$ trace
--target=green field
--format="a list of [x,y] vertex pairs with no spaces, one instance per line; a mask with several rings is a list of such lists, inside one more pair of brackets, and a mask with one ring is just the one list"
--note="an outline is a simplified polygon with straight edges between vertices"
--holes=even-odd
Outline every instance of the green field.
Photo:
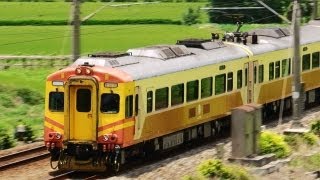
[[0,128],[5,128],[8,132],[13,137],[14,129],[18,124],[23,123],[31,126],[37,138],[43,134],[43,120],[44,100],[43,102],[45,87],[45,80],[47,75],[58,69],[56,68],[47,68],[27,69],[20,69],[14,69],[4,70],[0,71],[0,78],[1,82],[0,89]]
[[[81,14],[82,18],[94,12],[101,7],[105,6],[105,8],[103,9],[92,18],[94,20],[108,20],[131,19],[160,19],[181,20],[184,13],[186,13],[188,8],[190,7],[194,8],[203,7],[207,4],[205,3],[166,3],[148,4],[127,6],[113,7],[109,5],[119,4],[129,4],[127,3],[113,3],[91,2],[81,3]],[[59,2],[0,2],[0,21],[4,20],[8,21],[36,20],[70,20],[71,10],[71,3]],[[203,23],[208,22],[207,15],[205,11],[201,11],[201,20]]]
[[[170,25],[119,25],[117,26],[83,26],[81,29],[81,49],[83,55],[94,52],[109,51],[125,51],[131,48],[157,44],[163,44],[167,43],[174,44],[179,39],[195,37],[200,38],[210,38],[210,33],[216,29],[211,26],[192,26]],[[63,26],[12,26],[10,27],[0,27],[0,54],[6,54],[29,55],[33,54],[42,55],[52,55],[71,54],[70,47],[71,37],[71,27]]]

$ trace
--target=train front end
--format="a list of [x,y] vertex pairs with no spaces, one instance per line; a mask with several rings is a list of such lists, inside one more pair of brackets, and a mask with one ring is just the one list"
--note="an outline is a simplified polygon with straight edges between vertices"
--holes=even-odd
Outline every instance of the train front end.
[[125,119],[125,113],[123,108],[120,108],[124,101],[125,97],[132,92],[133,86],[129,76],[111,67],[90,65],[87,61],[82,64],[78,65],[73,65],[65,69],[59,71],[49,76],[46,83],[45,124],[44,140],[47,147],[51,154],[51,167],[61,170],[100,171],[106,171],[109,167],[117,171],[121,165],[122,149],[133,139],[134,119]]

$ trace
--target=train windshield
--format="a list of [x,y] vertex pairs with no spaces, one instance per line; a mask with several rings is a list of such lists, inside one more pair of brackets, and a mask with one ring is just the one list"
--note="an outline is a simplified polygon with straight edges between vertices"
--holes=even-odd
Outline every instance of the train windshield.
[[117,94],[110,93],[106,93],[101,95],[101,101],[100,108],[101,112],[106,113],[117,113],[119,112],[119,108],[120,96]]
[[51,111],[58,112],[62,112],[64,109],[64,93],[62,92],[50,92],[49,95],[49,110]]

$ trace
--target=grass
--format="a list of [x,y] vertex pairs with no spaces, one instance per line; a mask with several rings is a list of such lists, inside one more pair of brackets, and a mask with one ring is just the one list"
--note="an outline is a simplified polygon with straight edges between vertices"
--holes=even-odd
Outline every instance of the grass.
[[[44,97],[45,81],[47,75],[56,70],[52,68],[39,68],[35,71],[34,69],[24,69],[23,71],[20,69],[12,69],[0,71],[1,86],[0,84],[0,120],[0,127],[7,129],[12,136],[15,128],[19,123],[24,123],[30,125],[34,131],[37,137],[42,136],[43,132],[43,121],[44,113],[43,115],[44,104],[43,100],[39,99]],[[39,100],[39,103],[33,104],[32,105],[24,102],[21,93],[19,93],[22,89],[27,90],[33,93],[31,98],[35,98]]]
[[[125,51],[131,48],[141,47],[149,45],[164,44],[172,44],[176,43],[176,40],[188,38],[211,38],[211,32],[217,32],[222,33],[225,31],[235,31],[236,27],[235,25],[227,25],[210,24],[206,25],[196,25],[192,26],[174,25],[117,25],[95,26],[82,26],[81,31],[81,51],[83,55],[94,52],[109,51]],[[0,54],[31,55],[60,55],[71,54],[71,27],[67,26],[9,26],[5,27],[0,27]],[[245,31],[259,27],[267,27],[278,26],[275,24],[260,25],[253,24],[244,26],[241,31]]]
[[[102,51],[125,51],[130,48],[138,47],[157,44],[164,44],[168,43],[173,44],[179,39],[194,37],[203,38],[210,38],[210,33],[215,29],[211,27],[201,28],[197,26],[161,25],[116,25],[114,26],[83,26],[81,30],[81,50],[83,54]],[[22,54],[26,55],[31,54],[50,55],[71,54],[70,45],[71,40],[70,36],[71,32],[71,28],[62,26],[22,26],[18,27],[12,26],[13,27],[0,28],[0,54]]]
[[[81,3],[81,14],[82,18],[94,12],[102,6],[106,6],[105,8],[95,15],[92,19],[95,20],[105,20],[128,19],[161,19],[182,20],[182,14],[186,13],[188,8],[190,7],[194,8],[203,7],[208,3],[166,3],[148,4],[129,6],[112,7],[109,5],[116,4],[128,4],[126,3],[113,3],[91,2]],[[72,8],[71,3],[61,2],[0,2],[0,20],[8,20],[12,21],[19,20],[69,20]],[[208,22],[208,18],[205,11],[201,11],[201,18],[202,22]]]
[[301,167],[306,170],[308,171],[312,171],[319,170],[320,168],[320,153],[319,153],[306,157],[297,157],[293,159],[290,163],[291,166],[296,167]]

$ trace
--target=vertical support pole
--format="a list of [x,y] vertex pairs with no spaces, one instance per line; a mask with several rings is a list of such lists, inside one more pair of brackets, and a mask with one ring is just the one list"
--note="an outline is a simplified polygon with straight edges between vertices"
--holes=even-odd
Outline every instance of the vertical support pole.
[[72,46],[72,60],[75,61],[80,57],[80,23],[81,25],[80,16],[80,0],[73,0],[73,19],[72,23],[73,27]]
[[302,95],[301,92],[300,67],[301,67],[300,48],[300,16],[301,16],[299,0],[294,0],[293,11],[293,16],[292,14],[293,20],[293,84],[292,88],[293,108],[293,118],[292,127],[296,127],[300,125],[300,123],[302,104],[300,99]]

